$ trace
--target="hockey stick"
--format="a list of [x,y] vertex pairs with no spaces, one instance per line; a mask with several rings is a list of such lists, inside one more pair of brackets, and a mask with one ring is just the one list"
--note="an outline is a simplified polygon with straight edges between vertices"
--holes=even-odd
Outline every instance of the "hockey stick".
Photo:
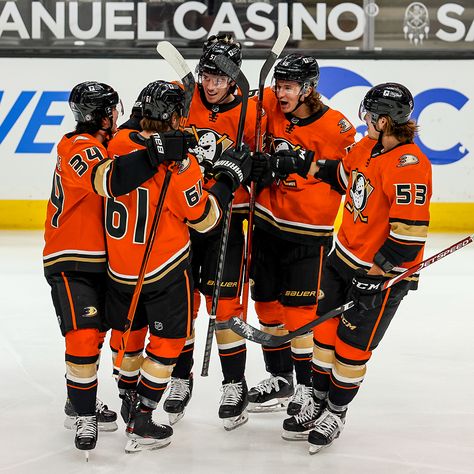
[[[121,368],[133,322],[138,302],[141,292],[149,259],[154,242],[170,180],[172,171],[167,169],[162,186],[149,235],[147,239],[143,258],[127,316],[127,320],[124,331],[121,336],[120,348],[114,363],[113,374],[118,379],[120,378]],[[194,91],[194,86],[195,82],[192,72],[177,49],[166,40],[157,44],[157,50],[162,56],[173,68],[180,78],[184,86],[185,90],[184,104],[182,116],[180,122],[180,129],[184,128],[189,112]]]
[[[282,336],[278,336],[266,333],[248,324],[236,316],[227,322],[226,328],[230,328],[236,333],[243,337],[254,342],[268,346],[273,347],[279,346],[289,341],[295,337],[302,335],[306,333],[316,326],[328,320],[341,314],[354,306],[354,301],[349,302],[335,308],[316,319],[308,323],[294,331]],[[380,291],[385,290],[434,263],[462,248],[474,241],[474,233],[438,253],[404,271],[404,272],[386,281],[383,285]]]
[[[232,202],[231,200],[224,214],[218,254],[216,273],[212,295],[211,312],[209,316],[209,321],[204,352],[201,376],[208,376],[209,367],[218,303],[223,275],[225,258],[230,229]],[[239,67],[224,55],[217,55],[214,60],[219,69],[221,70],[235,82],[241,91],[242,100],[236,139],[236,149],[241,152],[243,143],[242,143],[249,92],[249,84],[247,79]]]
[[[271,69],[285,47],[290,36],[290,29],[286,25],[280,32],[271,50],[260,71],[259,79],[258,96],[256,111],[255,146],[255,153],[261,152],[261,126],[263,110],[263,98],[265,83],[267,77]],[[242,319],[246,322],[248,309],[250,269],[254,218],[256,197],[256,186],[254,181],[251,181],[250,188],[249,211],[246,247],[244,263],[245,268],[244,275],[242,298],[243,310],[243,315]]]

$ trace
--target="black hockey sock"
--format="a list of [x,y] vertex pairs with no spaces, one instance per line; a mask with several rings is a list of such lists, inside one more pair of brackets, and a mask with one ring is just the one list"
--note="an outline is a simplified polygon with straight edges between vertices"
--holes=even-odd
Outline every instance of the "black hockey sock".
[[311,386],[311,360],[306,357],[298,357],[293,354],[293,362],[295,370],[296,376],[296,384],[302,384],[307,386]]
[[189,379],[192,369],[194,360],[193,361],[194,347],[194,342],[191,343],[187,342],[178,358],[177,362],[174,368],[172,373],[172,377],[184,379]]
[[360,385],[347,383],[342,383],[338,380],[338,385],[335,384],[331,378],[329,389],[328,399],[332,402],[331,403],[337,406],[346,406],[354,399],[358,392]]
[[93,386],[88,387],[87,388],[85,384],[81,384],[81,388],[76,387],[80,384],[74,383],[75,386],[72,386],[72,382],[68,380],[67,389],[68,398],[69,398],[74,408],[75,412],[79,415],[90,415],[95,414],[96,408],[97,385],[97,381],[94,382]]
[[291,355],[291,348],[290,343],[286,343],[282,346],[274,347],[262,346],[266,369],[266,371],[272,374],[293,373],[293,363]]
[[224,380],[224,383],[239,382],[244,378],[246,359],[246,355],[247,353],[245,344],[243,347],[239,347],[237,352],[229,354],[224,350],[219,349],[219,353]]

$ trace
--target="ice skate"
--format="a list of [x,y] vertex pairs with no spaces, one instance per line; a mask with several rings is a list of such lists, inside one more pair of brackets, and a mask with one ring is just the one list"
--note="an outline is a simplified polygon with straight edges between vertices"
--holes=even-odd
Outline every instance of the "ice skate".
[[126,435],[130,438],[125,448],[125,453],[134,453],[146,450],[153,450],[162,448],[170,444],[173,430],[170,426],[155,423],[152,418],[152,411],[142,411],[139,407],[137,403],[130,414],[130,418],[126,430]]
[[246,408],[248,404],[248,391],[245,379],[240,382],[234,383],[223,384],[222,389],[223,393],[221,398],[219,410],[219,416],[223,421],[224,429],[228,431],[232,430],[245,423],[248,421],[248,414]]
[[75,420],[76,431],[75,440],[75,445],[78,450],[85,451],[86,462],[89,458],[89,451],[94,449],[96,445],[98,437],[98,430],[97,415],[91,415],[89,416],[77,416]]
[[[109,407],[97,398],[96,401],[96,411],[98,426],[99,431],[106,432],[112,432],[117,430],[118,428],[116,421],[117,419],[117,413],[107,408]],[[68,398],[65,404],[64,411],[66,415],[66,418],[64,422],[64,427],[67,429],[72,429],[74,428],[77,415],[71,402]]]
[[312,387],[301,384],[296,384],[294,395],[289,399],[289,401],[287,409],[287,413],[289,416],[293,416],[297,415],[300,411],[305,401],[313,396],[313,391]]
[[125,390],[118,396],[121,398],[122,402],[120,413],[123,420],[127,425],[128,423],[132,407],[136,404],[137,394],[136,390]]
[[193,378],[191,374],[188,379],[184,379],[172,377],[170,383],[170,391],[168,396],[164,403],[163,407],[164,411],[168,413],[169,421],[171,425],[176,424],[184,415],[185,409],[191,398],[193,387]]
[[312,431],[311,430],[308,437],[309,445],[309,454],[316,454],[324,448],[330,447],[334,440],[340,436],[345,424],[346,411],[342,412],[334,412],[327,408],[326,408],[321,416],[317,421]]
[[248,394],[249,404],[248,411],[252,413],[281,411],[286,408],[289,398],[294,393],[293,378],[291,374],[287,375],[274,375],[260,382],[254,387],[250,389]]
[[310,430],[313,429],[318,419],[321,415],[325,406],[325,402],[321,400],[316,400],[311,396],[305,400],[298,414],[284,420],[283,427],[282,438],[286,440],[293,441],[307,440]]

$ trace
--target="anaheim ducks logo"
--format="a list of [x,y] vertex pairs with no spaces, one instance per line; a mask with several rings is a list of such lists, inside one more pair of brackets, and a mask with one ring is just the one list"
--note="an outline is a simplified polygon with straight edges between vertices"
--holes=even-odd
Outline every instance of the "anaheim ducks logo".
[[97,308],[93,306],[84,307],[82,317],[86,318],[90,318],[95,317],[98,313],[98,312]]
[[342,118],[338,123],[339,128],[340,126],[340,133],[344,133],[348,131],[352,128],[352,124],[346,119]]
[[230,139],[228,135],[219,133],[214,130],[207,128],[199,129],[194,125],[190,125],[186,130],[193,134],[198,144],[193,148],[189,150],[197,159],[199,163],[206,162],[214,163],[220,156],[223,152],[233,145],[233,140]]
[[399,162],[397,166],[397,167],[401,167],[418,164],[419,163],[419,159],[414,155],[410,154],[405,154],[399,158]]
[[191,161],[187,156],[184,160],[177,162],[178,170],[178,174],[180,174],[187,170],[189,167],[191,163]]
[[352,170],[352,185],[349,193],[353,203],[347,202],[344,207],[351,213],[353,213],[354,222],[356,222],[357,218],[360,218],[361,222],[366,223],[368,222],[368,217],[362,214],[367,205],[368,199],[373,192],[374,188],[362,173],[356,170]]

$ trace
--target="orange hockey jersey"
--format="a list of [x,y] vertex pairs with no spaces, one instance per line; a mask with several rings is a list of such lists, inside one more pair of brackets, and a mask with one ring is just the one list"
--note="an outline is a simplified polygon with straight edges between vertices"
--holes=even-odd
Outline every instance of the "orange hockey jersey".
[[97,272],[105,271],[106,256],[103,220],[103,199],[94,193],[91,182],[92,169],[98,162],[107,158],[107,152],[103,145],[95,138],[88,134],[77,134],[69,133],[62,138],[57,147],[57,161],[53,179],[53,185],[50,199],[48,203],[44,237],[45,245],[43,252],[44,271],[46,275],[65,271],[74,271]]
[[376,254],[380,253],[383,258],[395,266],[393,271],[400,272],[422,260],[429,222],[429,206],[432,190],[431,162],[414,143],[402,144],[386,152],[379,153],[374,146],[377,142],[366,137],[354,146],[338,167],[338,176],[347,176],[347,187],[342,224],[337,236],[336,245],[337,255],[351,266],[372,266]]
[[[168,165],[172,172],[153,248],[151,252],[145,277],[144,284],[159,282],[171,272],[187,265],[190,257],[190,243],[188,226],[200,232],[205,232],[213,228],[219,220],[221,213],[217,200],[203,189],[203,178],[194,156],[186,160]],[[105,209],[105,224],[108,254],[108,272],[112,279],[123,284],[135,284],[143,257],[146,242],[152,223],[167,169],[165,165],[160,165],[156,174],[132,192],[119,197],[107,197]],[[110,158],[127,154],[145,148],[143,137],[134,131],[124,129],[119,131],[109,143],[108,150]]]
[[[187,123],[186,130],[193,133],[198,143],[193,152],[199,161],[204,160],[215,162],[222,152],[229,148],[235,148],[242,97],[236,94],[234,101],[227,104],[218,104],[212,105],[207,103],[198,86],[196,86]],[[251,150],[255,149],[256,105],[253,101],[249,101],[246,116],[243,137],[243,141]],[[242,186],[236,191],[232,206],[234,212],[248,209],[249,195],[247,190]],[[262,130],[266,130],[266,117],[265,114],[262,118]],[[206,183],[206,189],[212,187],[213,181]]]
[[[296,174],[290,174],[286,180],[279,180],[261,191],[257,198],[256,209],[256,225],[287,240],[310,243],[319,238],[332,236],[334,222],[342,197],[327,184],[311,176],[305,179]],[[282,113],[272,88],[265,88],[263,102],[268,118],[267,135],[269,154],[284,149],[302,149],[315,151],[315,160],[322,158],[331,159],[340,159],[346,154],[346,150],[353,144],[355,131],[350,122],[339,112],[325,106],[321,111],[305,119],[299,119],[291,115]]]

